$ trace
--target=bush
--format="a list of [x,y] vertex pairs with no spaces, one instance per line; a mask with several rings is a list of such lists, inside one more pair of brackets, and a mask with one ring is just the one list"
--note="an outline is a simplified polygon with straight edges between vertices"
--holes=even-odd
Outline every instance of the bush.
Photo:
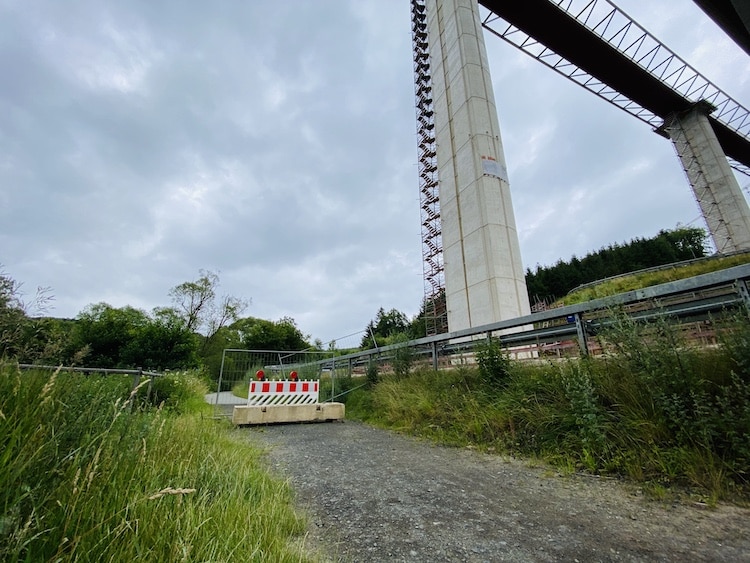
[[486,342],[480,344],[475,348],[480,377],[484,383],[491,387],[503,387],[507,382],[510,370],[510,360],[498,339],[489,338]]
[[409,375],[414,359],[414,353],[412,349],[408,344],[409,338],[407,334],[402,333],[394,336],[393,343],[397,345],[397,346],[393,352],[393,358],[392,362],[394,373],[400,377],[405,377]]
[[370,388],[378,383],[379,375],[379,370],[377,362],[372,356],[368,362],[366,370],[366,380]]
[[192,410],[199,409],[205,404],[204,396],[209,392],[204,379],[196,372],[173,372],[154,378],[151,387],[146,386],[140,390],[139,397],[144,405],[160,407],[177,412],[188,412]]

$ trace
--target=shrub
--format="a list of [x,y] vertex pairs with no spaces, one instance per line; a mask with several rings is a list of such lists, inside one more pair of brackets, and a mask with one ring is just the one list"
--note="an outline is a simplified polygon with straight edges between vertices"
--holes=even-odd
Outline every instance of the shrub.
[[602,456],[606,443],[604,424],[605,419],[593,381],[585,362],[569,362],[561,372],[561,381],[564,392],[569,402],[569,415],[572,420],[574,432],[581,441],[575,449],[581,452],[581,457],[589,471],[596,471],[599,465],[597,460]]
[[494,387],[503,387],[507,382],[510,369],[510,360],[498,339],[488,338],[486,342],[480,344],[475,348],[480,377],[488,385]]
[[204,395],[209,392],[205,381],[197,372],[173,372],[160,377],[154,378],[151,386],[140,389],[139,397],[144,405],[161,407],[178,412],[186,412],[197,409],[205,405]]
[[368,386],[372,387],[378,383],[379,374],[379,370],[378,365],[376,360],[371,356],[368,362],[366,370],[366,379]]
[[393,340],[397,346],[393,352],[393,358],[392,362],[394,373],[400,377],[405,377],[409,375],[414,359],[414,352],[408,343],[409,339],[408,335],[403,333],[395,336]]

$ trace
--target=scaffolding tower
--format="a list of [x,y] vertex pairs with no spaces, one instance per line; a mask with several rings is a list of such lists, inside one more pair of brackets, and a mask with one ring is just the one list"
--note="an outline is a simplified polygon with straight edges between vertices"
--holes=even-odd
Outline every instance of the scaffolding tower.
[[412,40],[413,46],[417,128],[418,162],[424,289],[424,297],[423,310],[427,336],[448,332],[447,312],[445,297],[445,283],[438,181],[436,140],[428,39],[425,0],[411,0],[412,24]]

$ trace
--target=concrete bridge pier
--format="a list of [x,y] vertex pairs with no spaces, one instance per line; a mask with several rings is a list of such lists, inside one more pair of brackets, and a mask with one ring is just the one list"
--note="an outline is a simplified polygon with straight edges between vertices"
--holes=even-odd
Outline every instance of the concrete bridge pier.
[[672,142],[679,157],[708,228],[712,240],[718,253],[728,253],[750,249],[750,210],[743,194],[708,118],[714,108],[708,102],[701,102],[686,112],[673,114],[668,117],[659,131],[667,136]]
[[497,113],[478,8],[477,0],[426,0],[434,108],[446,295],[449,331],[454,331],[527,315],[530,309]]

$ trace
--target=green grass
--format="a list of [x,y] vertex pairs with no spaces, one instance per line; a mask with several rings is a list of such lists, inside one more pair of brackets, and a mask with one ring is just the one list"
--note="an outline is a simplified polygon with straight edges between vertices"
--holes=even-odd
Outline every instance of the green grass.
[[[44,372],[21,372],[9,365],[0,367],[0,557],[4,561],[223,561],[306,561],[297,546],[306,523],[294,510],[291,492],[287,484],[268,474],[261,451],[248,444],[228,423],[220,423],[205,416],[204,405],[191,399],[205,392],[198,380],[186,374],[156,383],[151,400],[158,400],[163,409],[151,408],[143,394],[146,382],[135,397],[130,394],[131,379]],[[128,400],[136,398],[136,408],[131,411]]]
[[247,399],[249,394],[249,381],[246,381],[238,381],[233,384],[231,391],[234,396]]
[[707,260],[673,268],[650,272],[638,273],[619,277],[609,280],[605,280],[579,290],[575,290],[556,302],[558,306],[577,304],[626,292],[708,273],[744,264],[750,263],[750,253],[720,258],[712,258]]
[[665,323],[644,327],[622,320],[605,335],[617,354],[606,357],[536,364],[513,362],[498,364],[495,357],[489,360],[503,377],[488,382],[486,366],[437,372],[421,371],[405,377],[381,377],[376,385],[354,391],[346,400],[347,417],[431,439],[441,444],[489,450],[548,462],[563,470],[612,475],[643,483],[646,490],[661,491],[669,488],[689,493],[709,503],[727,499],[742,503],[750,502],[750,324],[746,316],[726,320],[721,346],[705,351],[678,341],[678,332]]

